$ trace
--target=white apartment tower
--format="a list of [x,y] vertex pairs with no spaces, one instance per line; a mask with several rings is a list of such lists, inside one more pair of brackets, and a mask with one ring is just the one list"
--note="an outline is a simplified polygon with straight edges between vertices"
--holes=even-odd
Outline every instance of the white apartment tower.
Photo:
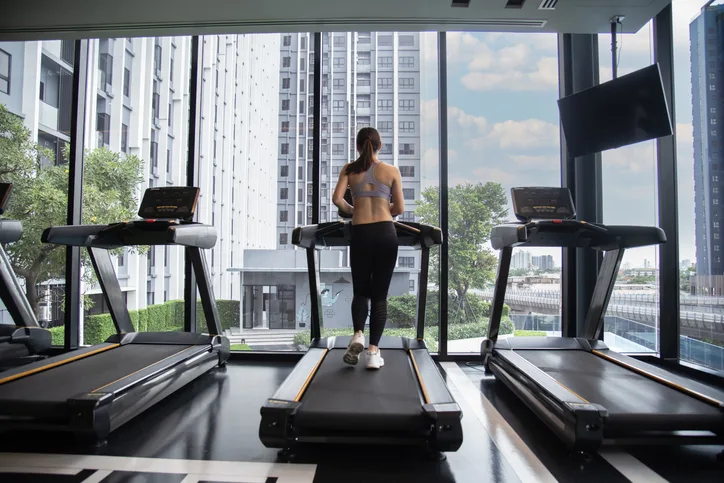
[[[399,219],[414,222],[415,200],[419,198],[421,186],[420,105],[420,36],[416,33],[367,32],[349,33],[327,33],[322,33],[321,165],[320,188],[320,222],[338,220],[336,207],[330,201],[341,167],[357,158],[355,139],[359,128],[370,126],[377,128],[382,138],[381,159],[400,168],[407,210]],[[280,71],[279,151],[277,225],[277,245],[279,249],[291,249],[291,231],[297,226],[312,223],[312,134],[314,103],[314,65],[313,38],[312,34],[281,34]]]

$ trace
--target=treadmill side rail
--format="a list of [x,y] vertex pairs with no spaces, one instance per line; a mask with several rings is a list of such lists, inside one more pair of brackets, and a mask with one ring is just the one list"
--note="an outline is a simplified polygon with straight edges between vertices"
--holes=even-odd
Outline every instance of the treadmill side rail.
[[462,444],[463,440],[463,432],[461,423],[462,415],[461,409],[457,403],[453,402],[452,403],[436,404],[427,404],[423,405],[423,411],[433,420],[433,425],[430,436],[429,445],[431,450],[442,452],[453,452],[458,450]]
[[300,401],[303,394],[328,352],[327,348],[310,348],[308,351],[296,365],[293,370],[274,394],[271,399],[295,402]]
[[259,428],[259,438],[266,447],[273,448],[288,448],[293,446],[294,442],[294,434],[291,425],[291,421],[297,410],[301,406],[301,402],[288,401],[269,398],[261,409],[261,422]]

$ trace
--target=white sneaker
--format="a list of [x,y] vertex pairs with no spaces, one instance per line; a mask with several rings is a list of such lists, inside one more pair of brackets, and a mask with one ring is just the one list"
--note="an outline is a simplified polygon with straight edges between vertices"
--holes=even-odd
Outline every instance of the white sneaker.
[[365,345],[365,339],[364,335],[358,333],[353,336],[347,349],[343,357],[343,361],[348,364],[352,365],[356,365],[359,361],[360,355],[364,349]]
[[384,360],[381,355],[381,351],[379,349],[375,352],[367,351],[366,364],[367,369],[379,369],[384,366]]

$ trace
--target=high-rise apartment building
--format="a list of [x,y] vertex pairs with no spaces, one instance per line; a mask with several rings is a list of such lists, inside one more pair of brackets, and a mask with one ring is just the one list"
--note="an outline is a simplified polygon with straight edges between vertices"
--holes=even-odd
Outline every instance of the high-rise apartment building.
[[[401,172],[406,211],[398,218],[402,221],[414,221],[415,202],[419,199],[421,187],[421,46],[419,33],[367,32],[328,33],[322,33],[321,108],[320,222],[339,220],[337,210],[331,199],[341,168],[357,158],[355,136],[362,127],[373,126],[380,132],[383,145],[379,154],[380,159],[398,167]],[[276,218],[278,249],[291,249],[291,233],[294,227],[312,223],[312,173],[313,143],[312,134],[314,106],[314,67],[313,35],[303,34],[282,34],[280,53],[278,199]],[[419,258],[416,253],[401,248],[397,266],[419,269]],[[414,282],[411,278],[410,289],[415,291]]]
[[[202,80],[200,86],[201,105],[195,185],[201,188],[197,220],[215,225],[219,235],[216,247],[206,253],[216,298],[238,300],[242,291],[237,278],[227,271],[227,267],[243,265],[244,249],[274,249],[276,236],[275,218],[277,149],[279,35],[222,35],[201,37],[200,66]],[[188,154],[188,132],[191,37],[101,39],[89,41],[88,85],[86,95],[84,144],[86,149],[106,148],[114,152],[137,156],[143,160],[142,180],[137,191],[139,198],[147,187],[185,185]],[[22,118],[33,139],[56,154],[51,163],[62,162],[61,151],[63,144],[69,142],[74,43],[65,41],[0,43],[0,103]],[[182,248],[159,246],[142,253],[128,249],[116,259],[116,270],[130,310],[175,299],[182,299],[184,286],[183,253]],[[97,300],[94,311],[104,311],[99,287],[86,287],[83,292]]]
[[696,263],[696,268],[700,285],[711,287],[723,285],[708,276],[724,276],[724,232],[721,227],[724,202],[724,148],[721,143],[724,107],[721,96],[724,86],[724,5],[708,5],[703,8],[700,15],[690,23],[694,148]]

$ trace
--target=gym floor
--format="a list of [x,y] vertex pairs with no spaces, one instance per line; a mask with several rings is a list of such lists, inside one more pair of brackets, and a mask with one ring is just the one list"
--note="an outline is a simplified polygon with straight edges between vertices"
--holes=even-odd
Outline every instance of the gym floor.
[[47,436],[25,435],[22,439],[5,437],[0,444],[0,481],[6,482],[184,482],[296,483],[359,482],[531,482],[535,481],[640,482],[720,482],[724,467],[715,457],[724,447],[645,447],[604,449],[587,460],[573,459],[540,421],[503,386],[484,374],[476,367],[453,363],[442,363],[441,369],[464,414],[464,443],[458,452],[448,454],[445,461],[421,460],[418,456],[394,447],[374,450],[348,447],[314,448],[301,455],[292,463],[277,463],[277,450],[265,448],[258,439],[259,409],[294,367],[292,362],[269,363],[231,361],[228,366],[201,378],[113,433],[105,444],[89,448]]

